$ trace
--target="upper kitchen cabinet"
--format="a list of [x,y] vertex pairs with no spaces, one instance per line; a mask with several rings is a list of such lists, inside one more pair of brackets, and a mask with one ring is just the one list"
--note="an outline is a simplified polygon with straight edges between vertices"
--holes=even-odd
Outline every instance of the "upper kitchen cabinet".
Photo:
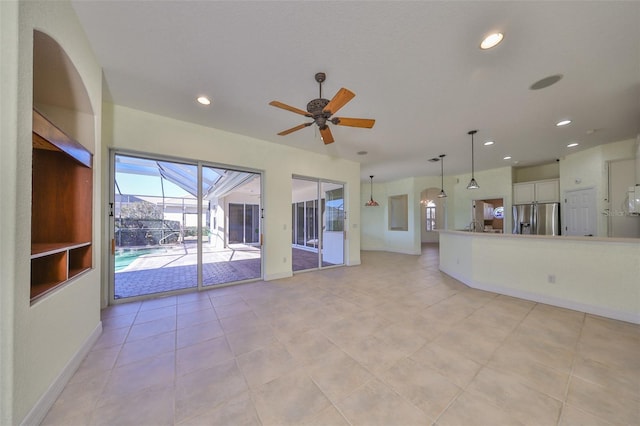
[[529,182],[517,183],[513,185],[513,204],[525,204],[535,202],[541,203],[556,202],[560,202],[559,179],[548,179],[550,180],[533,181]]

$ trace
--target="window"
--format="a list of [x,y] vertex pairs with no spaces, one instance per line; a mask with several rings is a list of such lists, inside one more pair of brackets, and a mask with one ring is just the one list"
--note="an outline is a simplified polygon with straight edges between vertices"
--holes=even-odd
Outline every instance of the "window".
[[426,231],[434,231],[436,228],[436,207],[435,203],[431,200],[427,200],[425,208],[426,227]]

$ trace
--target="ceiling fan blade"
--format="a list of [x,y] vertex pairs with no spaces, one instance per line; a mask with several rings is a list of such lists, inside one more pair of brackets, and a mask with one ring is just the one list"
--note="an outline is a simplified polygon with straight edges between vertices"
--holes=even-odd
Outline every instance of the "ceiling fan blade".
[[375,119],[352,118],[340,117],[336,117],[331,120],[334,124],[338,125],[354,127],[368,128],[372,128],[375,123]]
[[333,143],[334,141],[330,128],[327,126],[323,127],[325,128],[320,128],[320,131],[322,139],[325,145],[327,145]]
[[354,93],[345,88],[341,88],[326,106],[322,111],[330,115],[334,114],[348,102],[355,97]]
[[273,106],[293,112],[304,116],[311,117],[311,114],[298,108],[291,106],[288,105],[278,101],[272,101],[268,104],[272,106]]
[[314,123],[312,122],[308,122],[310,123],[304,123],[289,129],[283,131],[278,133],[278,135],[282,136],[287,135],[291,133],[309,126]]

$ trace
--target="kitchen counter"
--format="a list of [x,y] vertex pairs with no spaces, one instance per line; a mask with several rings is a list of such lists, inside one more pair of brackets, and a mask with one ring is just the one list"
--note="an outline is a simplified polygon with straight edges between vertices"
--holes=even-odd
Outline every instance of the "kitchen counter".
[[630,322],[640,323],[640,238],[618,238],[501,234],[478,232],[441,230],[440,235],[440,270],[471,287]]
[[559,240],[587,241],[598,242],[616,242],[640,244],[640,238],[621,238],[599,237],[575,236],[568,236],[562,235],[558,236],[544,235],[516,234],[498,232],[473,232],[466,230],[438,230],[439,234],[443,234],[447,233],[471,236],[492,236],[490,237],[498,236],[508,238],[544,239]]

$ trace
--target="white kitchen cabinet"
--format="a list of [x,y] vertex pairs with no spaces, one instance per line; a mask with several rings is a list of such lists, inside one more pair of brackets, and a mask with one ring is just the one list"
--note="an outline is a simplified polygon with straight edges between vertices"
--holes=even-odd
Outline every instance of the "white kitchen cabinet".
[[551,180],[536,181],[513,184],[513,204],[524,204],[536,202],[540,203],[555,202],[560,202],[559,189],[559,179],[549,179]]
[[540,203],[555,202],[560,202],[559,189],[559,181],[554,179],[554,180],[541,181],[535,183],[535,190],[536,202]]
[[535,201],[535,186],[533,182],[529,182],[527,183],[519,183],[513,185],[513,204],[524,204],[531,203]]

